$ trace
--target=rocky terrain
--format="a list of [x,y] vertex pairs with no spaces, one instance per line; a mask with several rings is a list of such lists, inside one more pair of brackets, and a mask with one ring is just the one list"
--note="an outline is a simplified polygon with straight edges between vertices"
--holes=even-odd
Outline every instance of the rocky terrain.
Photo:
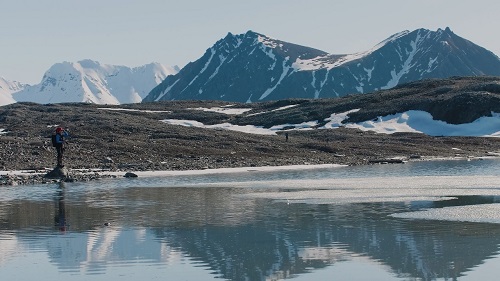
[[[289,139],[285,140],[285,130],[273,135],[259,135],[240,132],[169,125],[159,120],[170,119],[194,120],[207,124],[227,123],[242,125],[249,124],[266,127],[281,124],[296,124],[306,121],[323,120],[333,113],[345,112],[354,108],[362,109],[350,115],[349,119],[357,122],[412,109],[428,111],[437,119],[456,124],[471,122],[476,118],[500,111],[500,77],[478,78],[458,78],[416,82],[390,90],[370,94],[356,95],[335,99],[303,100],[285,100],[261,103],[241,104],[218,101],[177,101],[107,106],[81,103],[53,104],[18,103],[0,107],[0,171],[21,170],[46,171],[54,168],[56,161],[54,149],[51,145],[50,135],[57,125],[68,128],[72,137],[68,141],[65,157],[65,166],[72,171],[79,169],[100,169],[116,171],[173,170],[189,170],[213,168],[335,163],[349,165],[360,165],[385,162],[396,157],[403,159],[423,159],[435,157],[481,157],[495,155],[500,152],[500,138],[474,137],[435,137],[414,133],[379,134],[344,128],[322,130],[288,131]],[[195,109],[228,106],[251,109],[239,115],[232,115]],[[42,176],[32,176],[25,179],[13,179],[11,175],[0,178],[0,184],[27,183],[42,182]],[[99,174],[73,176],[75,180],[87,180],[100,177]],[[271,110],[292,104],[297,106],[277,111]]]

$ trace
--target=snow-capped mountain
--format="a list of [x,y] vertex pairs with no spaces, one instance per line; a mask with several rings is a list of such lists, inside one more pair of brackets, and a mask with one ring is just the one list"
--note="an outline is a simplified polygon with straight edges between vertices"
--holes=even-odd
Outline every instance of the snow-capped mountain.
[[156,86],[169,75],[177,73],[178,67],[170,67],[157,63],[152,63],[139,67],[131,68],[124,66],[119,66],[104,64],[90,60],[83,60],[75,63],[71,62],[58,63],[52,66],[45,74],[41,83],[36,85],[28,87],[12,96],[17,101],[27,101],[41,103],[82,102],[101,104],[112,104],[135,103],[139,102]]
[[14,103],[16,102],[12,96],[12,94],[22,90],[23,89],[28,85],[15,81],[10,81],[2,77],[0,77],[0,106],[9,104]]
[[244,102],[251,102],[292,98],[319,98],[338,97],[354,93],[365,93],[391,88],[399,84],[429,78],[444,78],[456,76],[500,75],[500,58],[491,52],[455,34],[449,29],[433,31],[422,29],[397,33],[365,52],[346,55],[335,55],[311,48],[280,41],[252,31],[238,35],[229,34],[207,50],[201,58],[187,65],[176,74],[168,77],[159,85],[151,91],[143,101],[147,102],[163,100],[222,100]]

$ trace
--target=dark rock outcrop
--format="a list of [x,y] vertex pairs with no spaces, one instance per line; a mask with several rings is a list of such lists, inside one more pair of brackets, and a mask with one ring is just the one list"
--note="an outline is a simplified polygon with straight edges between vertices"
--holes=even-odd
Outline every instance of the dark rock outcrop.
[[69,179],[69,172],[67,168],[63,167],[56,166],[53,170],[47,173],[44,177],[48,179],[57,179],[64,180]]
[[128,173],[125,173],[124,177],[129,178],[137,178],[138,176],[137,174],[130,172],[126,172]]

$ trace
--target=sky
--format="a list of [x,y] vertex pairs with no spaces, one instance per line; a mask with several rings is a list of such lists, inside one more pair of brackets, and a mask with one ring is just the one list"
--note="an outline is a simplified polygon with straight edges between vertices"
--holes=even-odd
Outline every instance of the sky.
[[207,49],[229,33],[240,34],[250,30],[284,41],[315,48],[334,54],[347,54],[365,51],[391,35],[402,31],[423,28],[434,30],[450,27],[454,33],[500,55],[500,18],[497,14],[500,9],[500,1],[494,0],[465,1],[461,0],[421,0],[417,1],[397,0],[254,0],[250,1],[230,0],[188,0],[182,1],[150,0],[2,0],[0,12],[0,77],[30,84],[40,83],[44,74],[53,64],[66,61],[75,62],[85,59],[90,59],[106,64],[134,67],[154,62],[181,67],[200,58]]

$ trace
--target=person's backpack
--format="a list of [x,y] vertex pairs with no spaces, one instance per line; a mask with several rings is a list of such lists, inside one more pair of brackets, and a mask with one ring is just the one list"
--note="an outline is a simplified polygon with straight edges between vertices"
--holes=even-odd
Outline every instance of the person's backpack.
[[54,147],[58,146],[57,145],[56,138],[56,134],[52,134],[51,139],[53,148]]

